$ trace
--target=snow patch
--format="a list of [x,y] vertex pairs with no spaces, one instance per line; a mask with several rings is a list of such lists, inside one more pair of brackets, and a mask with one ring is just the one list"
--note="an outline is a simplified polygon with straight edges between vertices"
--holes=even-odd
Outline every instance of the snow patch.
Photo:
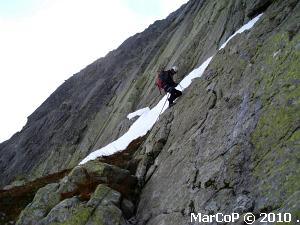
[[130,143],[132,141],[138,138],[139,137],[144,136],[153,126],[156,122],[160,114],[161,114],[166,110],[168,106],[167,101],[167,95],[165,95],[154,108],[148,111],[146,111],[134,122],[126,133],[118,139],[116,140],[104,147],[91,153],[79,163],[83,164],[91,160],[93,160],[97,158],[97,157],[110,155],[115,153],[116,152],[126,149],[126,148]]
[[[134,122],[126,133],[118,139],[104,147],[91,153],[79,163],[83,164],[98,157],[110,155],[114,154],[116,152],[126,149],[131,142],[139,137],[144,136],[153,126],[159,118],[159,117],[168,107],[167,99],[169,95],[165,95],[159,102],[155,107],[150,110],[149,107],[141,109],[135,112],[128,115],[127,118],[132,118],[137,115],[141,116]],[[208,66],[214,56],[212,56],[205,61],[201,66],[195,69],[186,76],[180,83],[177,88],[177,89],[182,91],[188,87],[192,82],[192,80],[198,77],[201,77],[205,70]],[[252,28],[262,15],[262,13],[256,17],[243,26],[230,37],[228,39],[220,48],[219,50],[225,47],[230,40],[237,34],[249,29]]]
[[190,72],[188,76],[187,76],[181,81],[177,87],[178,90],[182,91],[187,88],[191,84],[193,79],[201,77],[203,73],[209,64],[213,57],[210,57],[199,67],[195,69],[191,72]]
[[127,115],[127,118],[130,120],[135,117],[138,116],[140,116],[145,113],[150,111],[150,108],[148,107],[144,108],[143,108],[136,111]]
[[254,25],[260,18],[263,14],[259,14],[259,15],[251,20],[246,24],[244,25],[231,36],[228,38],[226,42],[222,44],[222,45],[219,49],[219,50],[223,49],[232,38],[238,34],[239,34],[245,31],[246,30],[247,30],[251,29]]

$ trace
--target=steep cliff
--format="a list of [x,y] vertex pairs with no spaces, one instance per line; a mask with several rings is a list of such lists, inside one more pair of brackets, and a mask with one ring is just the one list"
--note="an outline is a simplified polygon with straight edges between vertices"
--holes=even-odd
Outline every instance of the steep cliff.
[[[116,167],[96,161],[76,168],[63,180],[40,189],[31,204],[22,212],[18,224],[96,224],[101,221],[105,224],[126,224],[133,215],[131,222],[142,225],[175,224],[189,224],[191,212],[209,214],[237,212],[241,214],[251,211],[258,219],[261,212],[288,212],[293,214],[294,222],[300,211],[299,122],[300,103],[299,46],[300,3],[296,0],[279,1],[265,0],[250,0],[202,1],[192,0],[164,20],[156,22],[143,32],[128,39],[120,47],[73,76],[62,85],[31,115],[22,131],[0,145],[0,185],[6,185],[14,180],[29,180],[73,167],[89,153],[98,148],[104,146],[124,133],[131,124],[125,115],[140,108],[156,104],[160,97],[154,86],[155,74],[159,67],[180,66],[178,80],[201,64],[210,56],[215,55],[201,78],[195,80],[178,101],[175,107],[168,109],[130,156],[127,164]],[[252,29],[236,36],[222,50],[218,50],[231,34],[252,18],[263,12],[262,17]],[[91,181],[93,186],[88,188],[88,197],[84,197],[80,188]],[[128,195],[128,188],[136,194]],[[110,182],[115,175],[120,178]],[[135,196],[140,190],[140,197]]]
[[171,65],[175,62],[180,68],[180,77],[184,75],[211,55],[236,29],[249,20],[248,16],[254,14],[258,4],[257,1],[191,1],[164,20],[156,22],[142,33],[135,35],[127,40],[117,49],[111,52],[107,56],[96,61],[80,72],[69,79],[63,84],[30,116],[22,131],[16,134],[9,140],[0,145],[0,151],[1,155],[0,162],[1,185],[7,184],[14,179],[25,179],[41,176],[72,167],[77,164],[84,155],[108,143],[117,137],[128,128],[128,122],[125,117],[126,114],[141,106],[157,101],[158,93],[154,91],[154,75],[159,67]]
[[[220,212],[228,214],[235,212],[243,213],[252,212],[259,218],[261,212],[290,212],[295,217],[291,224],[295,224],[300,211],[299,160],[300,91],[299,84],[300,79],[299,54],[299,21],[300,3],[291,1],[277,1],[269,7],[255,27],[232,40],[225,48],[217,53],[201,78],[193,83],[183,98],[179,100],[175,108],[169,111],[164,117],[167,122],[157,124],[148,137],[140,154],[145,154],[144,167],[150,168],[142,173],[145,178],[145,185],[142,192],[137,214],[141,224],[188,224],[191,212],[203,213],[207,215]],[[158,153],[153,144],[159,141],[161,132],[165,133],[165,143]],[[157,157],[154,162],[153,155]]]

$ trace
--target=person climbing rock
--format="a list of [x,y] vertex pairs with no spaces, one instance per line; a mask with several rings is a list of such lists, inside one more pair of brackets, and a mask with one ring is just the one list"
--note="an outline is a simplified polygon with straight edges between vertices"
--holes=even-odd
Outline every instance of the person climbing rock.
[[182,95],[182,92],[178,90],[175,87],[179,84],[173,81],[175,80],[173,79],[174,75],[178,72],[178,68],[175,66],[174,66],[169,70],[162,70],[159,74],[159,79],[161,83],[161,87],[166,91],[164,92],[170,93],[170,97],[168,99],[169,103],[169,107],[171,107],[175,104],[174,101],[174,100]]

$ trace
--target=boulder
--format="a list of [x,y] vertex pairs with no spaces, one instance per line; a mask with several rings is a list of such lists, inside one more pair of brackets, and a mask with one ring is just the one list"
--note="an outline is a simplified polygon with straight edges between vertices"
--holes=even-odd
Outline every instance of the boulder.
[[[32,201],[22,212],[17,222],[17,225],[26,225],[35,224],[39,225],[62,224],[97,224],[118,225],[124,224],[125,219],[133,215],[134,207],[132,201],[136,201],[136,178],[131,175],[128,171],[121,168],[94,160],[82,165],[76,167],[65,177],[58,183],[50,184],[39,190]],[[131,200],[123,200],[121,205],[122,196]],[[125,210],[123,214],[121,209]]]

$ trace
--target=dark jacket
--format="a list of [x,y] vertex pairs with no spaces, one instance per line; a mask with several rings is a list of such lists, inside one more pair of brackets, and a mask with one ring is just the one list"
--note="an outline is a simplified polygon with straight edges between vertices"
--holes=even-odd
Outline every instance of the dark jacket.
[[178,86],[176,85],[178,84],[174,82],[173,77],[175,73],[171,70],[166,70],[168,71],[162,71],[159,76],[161,81],[162,81],[163,85],[163,87],[166,92],[169,91],[170,88]]

